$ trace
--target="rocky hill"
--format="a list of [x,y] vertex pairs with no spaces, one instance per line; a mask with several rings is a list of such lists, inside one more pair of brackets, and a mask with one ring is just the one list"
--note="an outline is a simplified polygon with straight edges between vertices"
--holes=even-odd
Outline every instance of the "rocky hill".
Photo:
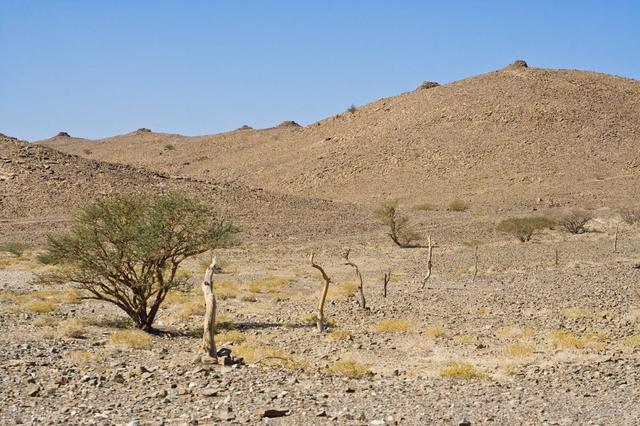
[[188,193],[205,200],[222,216],[232,219],[242,225],[246,239],[273,238],[287,240],[330,237],[362,231],[366,217],[356,207],[347,204],[272,193],[238,184],[216,184],[212,182],[146,170],[127,165],[85,159],[74,155],[69,155],[46,147],[30,144],[10,137],[0,136],[0,209],[2,216],[0,227],[3,232],[3,240],[10,240],[12,235],[30,235],[41,241],[46,232],[65,225],[79,207],[94,199],[116,193],[165,193],[173,191]]
[[500,208],[513,206],[570,205],[588,202],[594,206],[626,203],[629,198],[637,198],[640,179],[640,81],[591,72],[529,68],[519,61],[503,69],[446,85],[424,84],[414,91],[377,101],[350,112],[342,113],[305,127],[287,125],[261,130],[247,128],[216,135],[192,137],[141,131],[97,141],[78,140],[64,136],[41,142],[63,151],[98,159],[146,167],[165,172],[230,182],[238,182],[279,192],[337,200],[371,203],[394,196],[412,204],[428,202],[443,205],[455,197],[463,198],[477,205]]

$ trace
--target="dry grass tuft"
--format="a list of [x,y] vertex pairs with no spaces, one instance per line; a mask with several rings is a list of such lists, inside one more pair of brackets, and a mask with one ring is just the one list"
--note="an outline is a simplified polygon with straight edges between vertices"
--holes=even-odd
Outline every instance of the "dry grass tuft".
[[36,313],[49,313],[55,311],[58,307],[60,303],[58,301],[49,299],[43,300],[37,300],[27,303],[23,305],[23,309],[29,312]]
[[459,212],[463,212],[469,209],[469,204],[465,201],[461,199],[458,198],[453,200],[448,204],[447,209],[450,211]]
[[61,322],[58,327],[57,330],[59,334],[64,337],[79,339],[80,338],[85,338],[87,331],[83,324],[79,320],[75,319],[70,319]]
[[150,335],[140,330],[120,330],[113,333],[109,338],[109,343],[113,345],[124,346],[133,349],[150,349],[153,345],[153,341]]
[[376,324],[373,328],[378,332],[405,332],[412,328],[412,324],[408,320],[400,319],[391,319],[387,320],[383,320]]
[[441,324],[436,324],[429,326],[425,331],[425,335],[428,337],[433,338],[437,338],[444,337],[446,334],[446,328]]
[[102,361],[105,359],[105,355],[92,352],[84,351],[75,351],[67,353],[67,357],[78,364],[85,363]]
[[418,211],[432,211],[436,209],[435,205],[432,204],[428,202],[426,202],[415,205],[413,208]]
[[439,373],[440,376],[445,378],[462,379],[487,379],[489,376],[485,373],[478,370],[472,365],[467,363],[463,363],[451,362],[445,367],[440,370]]
[[568,318],[590,318],[594,316],[594,313],[589,310],[585,308],[573,307],[575,308],[571,308],[565,309],[562,312],[563,315]]
[[576,349],[586,349],[601,350],[606,347],[607,336],[598,332],[592,332],[586,333],[581,336],[576,335],[572,333],[564,331],[555,331],[549,335],[548,340],[550,344],[557,348]]
[[32,323],[34,327],[52,327],[58,324],[58,320],[53,316],[49,315],[39,315],[34,319]]
[[640,347],[640,334],[639,334],[632,336],[622,339],[620,342],[621,345],[627,347],[635,348]]
[[291,355],[285,352],[281,349],[274,346],[265,345],[255,342],[246,342],[233,349],[235,354],[243,359],[248,363],[259,363],[262,365],[275,366],[279,366],[288,368],[303,369],[307,367],[307,363],[303,361],[294,359]]
[[524,329],[517,327],[508,326],[504,326],[499,329],[497,333],[496,332],[497,337],[504,338],[511,338],[522,339],[520,338],[527,339],[533,337],[535,334],[534,330],[530,328],[524,328]]
[[533,354],[535,347],[530,344],[515,343],[509,345],[504,348],[504,354],[510,357],[521,358],[529,356]]
[[352,337],[350,333],[344,329],[336,328],[329,333],[329,337],[334,340],[348,340]]
[[282,290],[282,288],[288,284],[290,280],[282,277],[278,277],[270,275],[262,279],[251,282],[247,287],[248,291],[255,293],[276,293]]
[[216,339],[220,344],[231,343],[236,344],[240,344],[246,341],[246,336],[241,332],[237,330],[227,330],[216,335]]
[[354,282],[346,282],[344,283],[334,284],[330,285],[327,297],[328,300],[343,300],[352,297],[356,294],[357,288],[357,284]]
[[367,367],[352,360],[343,360],[334,362],[327,366],[327,370],[330,374],[335,375],[341,376],[354,379],[360,379],[371,376],[372,372]]
[[476,338],[474,335],[470,334],[459,334],[455,336],[455,340],[456,340],[461,343],[465,344],[469,344],[475,342]]

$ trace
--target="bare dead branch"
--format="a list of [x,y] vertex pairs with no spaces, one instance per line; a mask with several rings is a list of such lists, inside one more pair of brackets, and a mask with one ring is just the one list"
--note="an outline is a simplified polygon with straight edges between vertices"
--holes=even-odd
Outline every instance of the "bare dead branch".
[[324,321],[324,307],[329,287],[331,280],[326,273],[322,267],[315,262],[315,253],[312,251],[310,255],[310,263],[312,267],[320,271],[322,275],[324,281],[324,285],[322,290],[321,297],[319,303],[317,317],[317,328],[319,332],[323,332],[325,330]]
[[349,255],[352,249],[347,248],[343,256],[345,260],[345,265],[353,267],[358,281],[359,304],[362,309],[366,309],[366,301],[363,290],[363,280],[362,275],[357,265],[352,262],[349,258]]

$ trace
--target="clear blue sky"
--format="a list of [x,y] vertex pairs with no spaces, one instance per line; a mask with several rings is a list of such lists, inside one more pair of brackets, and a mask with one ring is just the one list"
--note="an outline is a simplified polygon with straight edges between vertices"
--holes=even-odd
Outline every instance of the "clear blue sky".
[[639,79],[640,75],[640,1],[405,1],[274,1],[51,0],[0,0],[0,132],[28,140],[50,137],[61,130],[80,137],[97,138],[128,132],[140,127],[191,135],[228,131],[244,124],[266,128],[287,119],[307,124],[346,109],[352,103],[358,105],[415,88],[422,80],[448,82],[505,66],[517,58],[525,59],[530,66],[594,70]]

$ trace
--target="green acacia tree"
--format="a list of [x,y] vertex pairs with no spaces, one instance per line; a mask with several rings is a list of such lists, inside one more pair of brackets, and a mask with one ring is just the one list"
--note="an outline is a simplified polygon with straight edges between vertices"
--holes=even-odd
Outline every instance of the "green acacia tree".
[[235,244],[238,230],[232,223],[219,220],[209,207],[198,200],[178,194],[160,196],[142,195],[120,195],[104,199],[88,206],[79,214],[69,232],[48,238],[48,250],[52,261],[58,265],[54,271],[39,277],[40,282],[51,283],[75,283],[86,292],[85,298],[109,302],[123,310],[134,322],[137,327],[149,331],[152,327],[159,308],[170,290],[184,284],[176,275],[179,265],[188,258],[212,249]]

